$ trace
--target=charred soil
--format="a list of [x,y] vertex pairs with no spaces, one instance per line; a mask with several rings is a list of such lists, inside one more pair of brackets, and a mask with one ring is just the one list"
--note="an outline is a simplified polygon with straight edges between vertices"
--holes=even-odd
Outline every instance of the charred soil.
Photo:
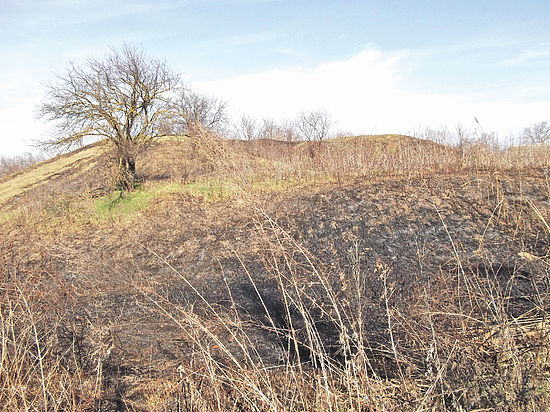
[[[112,215],[99,219],[81,211],[97,199],[82,189],[79,200],[58,212],[24,212],[4,224],[2,239],[4,300],[3,319],[20,310],[12,337],[25,332],[16,325],[32,312],[36,330],[27,349],[30,354],[42,345],[64,374],[74,377],[70,397],[76,410],[209,410],[224,409],[291,410],[343,408],[353,410],[404,408],[534,410],[549,405],[547,313],[549,301],[550,193],[547,168],[461,170],[357,176],[338,174],[337,178],[297,181],[276,190],[255,190],[250,180],[232,180],[237,189],[208,196],[181,188],[203,176],[215,177],[220,169],[199,148],[193,161],[163,167],[150,160],[142,165],[144,188],[177,179],[178,188],[151,197],[146,207],[127,217]],[[4,393],[2,402],[24,405],[24,390],[16,401]],[[269,150],[304,150],[296,146],[269,144]],[[257,144],[243,158],[255,157],[262,147]],[[3,368],[3,388],[8,388],[9,369]],[[10,204],[10,213],[21,207],[21,197]],[[174,157],[179,152],[158,147],[157,151]],[[33,187],[35,197],[52,186]],[[30,358],[24,368],[37,369]],[[88,187],[100,186],[96,177]],[[287,394],[291,387],[301,395]],[[181,154],[195,149],[185,146]],[[52,394],[43,403],[54,402]]]

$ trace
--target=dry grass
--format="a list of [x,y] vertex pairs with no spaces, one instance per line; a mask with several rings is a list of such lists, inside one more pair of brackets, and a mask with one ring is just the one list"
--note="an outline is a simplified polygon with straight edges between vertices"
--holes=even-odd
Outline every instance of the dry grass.
[[[0,180],[0,206],[11,198],[18,196],[38,185],[44,185],[49,180],[56,176],[67,174],[80,173],[84,173],[94,166],[94,161],[104,150],[103,146],[96,144],[80,150],[45,161],[6,177]],[[80,167],[73,171],[76,164]]]
[[[317,143],[228,142],[202,130],[192,139],[160,142],[141,161],[142,188],[98,219],[97,202],[104,202],[108,194],[77,193],[72,198],[33,199],[35,207],[9,223],[2,235],[1,324],[0,405],[3,410],[210,411],[522,410],[536,411],[550,409],[550,359],[547,312],[550,302],[549,158],[546,146],[495,152],[481,146],[458,149],[394,135],[357,137]],[[5,199],[58,173],[88,158],[89,152],[83,151],[60,162],[55,161],[14,177]],[[423,214],[404,224],[402,210]],[[85,180],[87,169],[76,171]],[[381,213],[364,216],[372,208]],[[366,210],[353,208],[367,202]],[[337,204],[339,198],[356,199]],[[304,207],[302,216],[291,214]]]
[[0,359],[0,403],[2,410],[11,411],[72,411],[83,410],[94,403],[99,394],[93,384],[93,378],[86,374],[75,357],[78,353],[78,342],[63,339],[61,332],[68,313],[61,313],[54,309],[61,309],[58,299],[64,293],[58,289],[64,285],[53,284],[46,274],[37,269],[32,272],[22,270],[10,256],[5,256],[2,267],[2,295],[0,313],[1,354]]

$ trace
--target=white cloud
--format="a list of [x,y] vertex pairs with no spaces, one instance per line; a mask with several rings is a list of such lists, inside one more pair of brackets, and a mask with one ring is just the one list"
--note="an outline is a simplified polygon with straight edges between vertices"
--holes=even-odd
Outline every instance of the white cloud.
[[35,114],[36,108],[32,102],[21,102],[21,103],[13,105],[8,108],[2,108],[0,111],[0,122],[3,126],[0,136],[0,156],[12,156],[27,152],[36,152],[37,150],[33,145],[46,133],[46,127],[43,122],[36,119]]
[[0,156],[11,156],[26,152],[37,151],[32,145],[43,136],[46,130],[45,124],[36,118],[37,108],[43,93],[40,83],[39,73],[32,70],[22,70],[16,71],[8,68],[0,71],[1,82],[0,83],[0,123],[2,127],[0,131]]
[[475,94],[466,92],[459,94],[435,94],[427,90],[422,93],[407,91],[405,72],[401,69],[410,53],[385,54],[371,46],[346,60],[329,62],[310,68],[301,66],[255,74],[235,77],[197,84],[198,89],[228,101],[232,116],[236,120],[242,113],[259,118],[291,119],[303,110],[325,109],[338,121],[338,129],[355,133],[377,133],[406,132],[421,126],[453,125],[459,122],[473,127],[474,115],[478,118],[485,130],[497,131],[502,136],[550,116],[549,102],[523,104],[500,101],[498,97],[487,94]]
[[516,57],[504,60],[502,64],[509,65],[521,64],[528,61],[541,59],[550,57],[550,43],[542,43],[538,48],[534,49],[535,48],[525,50]]
[[[400,57],[383,57],[379,51],[368,49],[347,60],[325,63],[313,68],[297,67],[284,70],[277,70],[198,84],[198,88],[228,101],[234,112],[240,112],[259,117],[286,118],[294,117],[297,113],[303,110],[320,108],[328,111],[343,122],[365,123],[360,119],[366,117],[366,113],[372,106],[389,105],[396,97],[398,77],[394,66]],[[377,103],[371,100],[373,95],[377,96]]]
[[[293,119],[301,110],[326,109],[338,123],[337,129],[354,133],[405,133],[423,126],[437,127],[443,125],[452,126],[459,122],[468,127],[474,127],[474,116],[478,118],[485,131],[497,131],[502,138],[529,125],[550,118],[550,99],[544,88],[525,91],[521,99],[528,103],[514,103],[515,96],[507,90],[499,90],[498,96],[490,93],[476,94],[465,91],[459,94],[437,94],[429,91],[413,92],[407,88],[407,59],[414,56],[410,53],[386,54],[372,46],[345,60],[328,62],[312,67],[300,66],[200,83],[195,84],[197,89],[227,101],[234,121],[243,113],[258,118]],[[47,124],[35,118],[36,108],[43,96],[44,90],[41,81],[47,81],[51,76],[40,69],[3,68],[0,72],[0,124],[0,155],[12,155],[32,150],[31,142],[46,136]],[[508,96],[504,102],[501,96]]]

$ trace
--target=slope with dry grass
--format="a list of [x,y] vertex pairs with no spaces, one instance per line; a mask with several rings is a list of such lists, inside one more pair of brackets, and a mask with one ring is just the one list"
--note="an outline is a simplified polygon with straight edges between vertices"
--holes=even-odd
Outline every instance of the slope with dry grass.
[[363,136],[320,143],[227,142],[205,132],[193,139],[158,142],[139,162],[141,187],[125,196],[106,190],[106,161],[79,153],[81,162],[71,162],[76,173],[49,172],[47,183],[30,185],[5,200],[2,213],[10,213],[2,231],[3,270],[1,403],[6,410],[461,410],[482,409],[543,410],[549,403],[547,319],[549,278],[550,190],[546,149],[497,153],[478,147],[465,151],[400,136]]

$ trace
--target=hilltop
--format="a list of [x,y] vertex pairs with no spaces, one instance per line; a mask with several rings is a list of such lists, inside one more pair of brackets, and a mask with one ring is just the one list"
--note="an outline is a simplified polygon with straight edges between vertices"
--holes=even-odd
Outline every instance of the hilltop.
[[[104,193],[112,186],[115,172],[111,165],[116,156],[106,142],[98,142],[55,157],[0,179],[0,205],[8,206],[25,203],[17,201],[22,197],[29,198],[38,193],[40,198],[49,193],[57,195],[66,194],[82,194],[95,191],[95,195]],[[287,161],[317,157],[318,161],[342,161],[330,157],[336,152],[340,157],[354,152],[376,155],[391,154],[404,149],[420,150],[428,148],[443,147],[429,141],[400,135],[375,135],[373,136],[357,136],[320,142],[292,142],[264,139],[250,141],[234,140],[223,141],[225,148],[231,148],[248,155],[252,163],[280,160]],[[206,170],[201,170],[196,160],[207,165],[210,160],[205,158],[213,154],[209,152],[197,153],[197,145],[188,137],[173,136],[157,139],[140,160],[138,167],[141,181],[191,181],[200,178],[220,178]],[[364,164],[355,171],[349,170],[345,173],[358,174],[363,172]],[[311,162],[303,166],[316,166]],[[342,167],[334,163],[331,167]]]
[[[49,401],[96,410],[249,410],[342,410],[504,408],[537,410],[549,405],[547,313],[549,300],[550,210],[549,159],[545,148],[497,153],[478,146],[463,150],[401,135],[357,136],[323,142],[226,141],[208,133],[195,138],[163,138],[137,159],[138,187],[129,194],[113,190],[109,147],[100,142],[52,159],[0,180],[0,214],[4,223],[0,243],[4,259],[3,285],[8,292],[3,301],[6,336],[18,336],[19,351],[6,362],[4,387],[12,386],[12,394],[3,393],[1,402],[12,407],[40,398],[41,388],[47,388]],[[37,347],[41,349],[42,371],[35,365]]]

